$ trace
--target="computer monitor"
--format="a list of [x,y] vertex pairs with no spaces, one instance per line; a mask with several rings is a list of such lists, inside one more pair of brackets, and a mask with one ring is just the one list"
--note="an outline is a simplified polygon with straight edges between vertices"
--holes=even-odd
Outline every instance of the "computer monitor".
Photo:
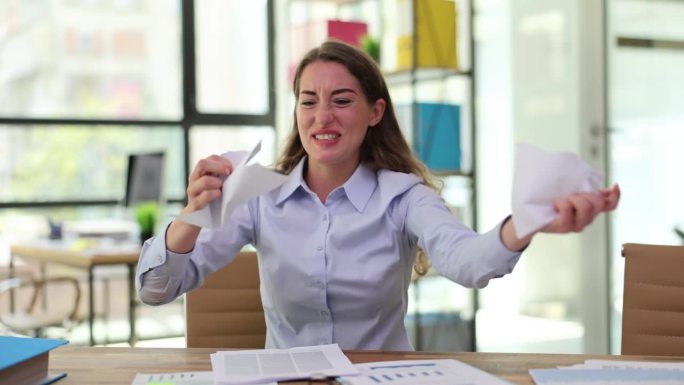
[[140,203],[150,201],[161,202],[163,198],[164,170],[164,152],[156,152],[154,153],[132,154],[128,155],[128,163],[126,189],[124,201],[124,206],[129,207],[134,206]]

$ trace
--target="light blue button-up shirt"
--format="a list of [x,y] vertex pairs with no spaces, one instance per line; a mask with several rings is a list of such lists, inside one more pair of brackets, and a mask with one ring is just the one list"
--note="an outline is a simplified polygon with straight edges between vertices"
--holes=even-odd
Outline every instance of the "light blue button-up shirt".
[[155,237],[144,244],[138,266],[136,283],[141,299],[150,304],[168,303],[178,296],[201,285],[207,275],[232,261],[244,245],[251,244],[258,250],[262,298],[267,328],[266,348],[279,348],[336,343],[345,349],[412,350],[404,324],[408,300],[407,291],[417,249],[422,248],[430,258],[436,270],[450,279],[467,287],[485,287],[490,279],[510,273],[521,255],[507,249],[500,240],[500,225],[481,236],[460,223],[450,212],[439,195],[424,185],[415,175],[382,170],[376,173],[361,164],[344,185],[331,192],[324,205],[303,180],[304,158],[282,186],[239,207],[222,229],[202,229],[193,252],[177,254],[166,250],[165,236]]

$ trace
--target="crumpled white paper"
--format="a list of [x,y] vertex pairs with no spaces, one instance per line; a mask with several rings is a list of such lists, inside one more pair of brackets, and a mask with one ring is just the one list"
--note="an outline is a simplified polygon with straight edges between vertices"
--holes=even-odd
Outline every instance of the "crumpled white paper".
[[217,228],[222,226],[236,207],[247,202],[257,196],[272,190],[284,183],[287,176],[264,167],[257,163],[247,164],[261,149],[261,140],[250,152],[244,151],[227,152],[221,155],[233,163],[233,171],[223,182],[221,198],[213,201],[204,208],[194,212],[178,214],[177,219],[197,226],[209,228]]
[[577,193],[598,191],[603,179],[603,174],[595,170],[577,155],[569,152],[548,152],[527,143],[517,143],[516,150],[514,176],[512,195],[512,218],[516,231],[516,237],[522,238],[552,222],[558,215],[554,208],[554,198],[565,197]]

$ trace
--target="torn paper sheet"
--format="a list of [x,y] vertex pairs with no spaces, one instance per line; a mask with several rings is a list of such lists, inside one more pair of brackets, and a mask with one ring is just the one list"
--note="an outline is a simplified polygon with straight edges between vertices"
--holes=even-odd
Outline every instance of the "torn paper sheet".
[[558,215],[554,207],[554,198],[565,197],[576,193],[598,191],[603,179],[603,175],[594,169],[574,153],[566,152],[548,152],[529,144],[523,143],[517,143],[516,149],[514,177],[512,193],[512,216],[517,238],[522,238],[552,222]]
[[248,163],[261,149],[261,141],[249,152],[244,151],[223,153],[222,157],[230,160],[233,165],[233,171],[223,182],[221,198],[215,200],[202,209],[191,213],[183,213],[177,216],[177,219],[197,226],[209,228],[217,228],[222,226],[236,207],[247,202],[253,198],[272,190],[284,183],[287,176],[264,167],[257,163]]

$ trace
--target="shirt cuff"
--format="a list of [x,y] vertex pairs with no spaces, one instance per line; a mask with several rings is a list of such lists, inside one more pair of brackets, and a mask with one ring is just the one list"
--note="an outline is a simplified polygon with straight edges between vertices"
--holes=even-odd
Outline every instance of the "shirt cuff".
[[167,250],[165,240],[165,232],[147,240],[143,245],[141,252],[141,256],[136,273],[136,285],[139,290],[142,285],[144,275],[154,269],[156,275],[174,276],[183,274],[186,269],[190,259],[191,252],[180,254]]
[[[499,278],[507,274],[511,273],[522,255],[522,251],[512,251],[505,246],[500,236],[504,223],[511,217],[509,216],[492,229],[481,236],[488,238],[492,241],[483,243],[492,249],[485,251],[480,255],[486,256],[490,261],[481,261],[482,266],[488,266],[494,271],[494,275],[490,278]],[[486,278],[477,283],[477,287],[484,287],[488,282],[489,278]]]

